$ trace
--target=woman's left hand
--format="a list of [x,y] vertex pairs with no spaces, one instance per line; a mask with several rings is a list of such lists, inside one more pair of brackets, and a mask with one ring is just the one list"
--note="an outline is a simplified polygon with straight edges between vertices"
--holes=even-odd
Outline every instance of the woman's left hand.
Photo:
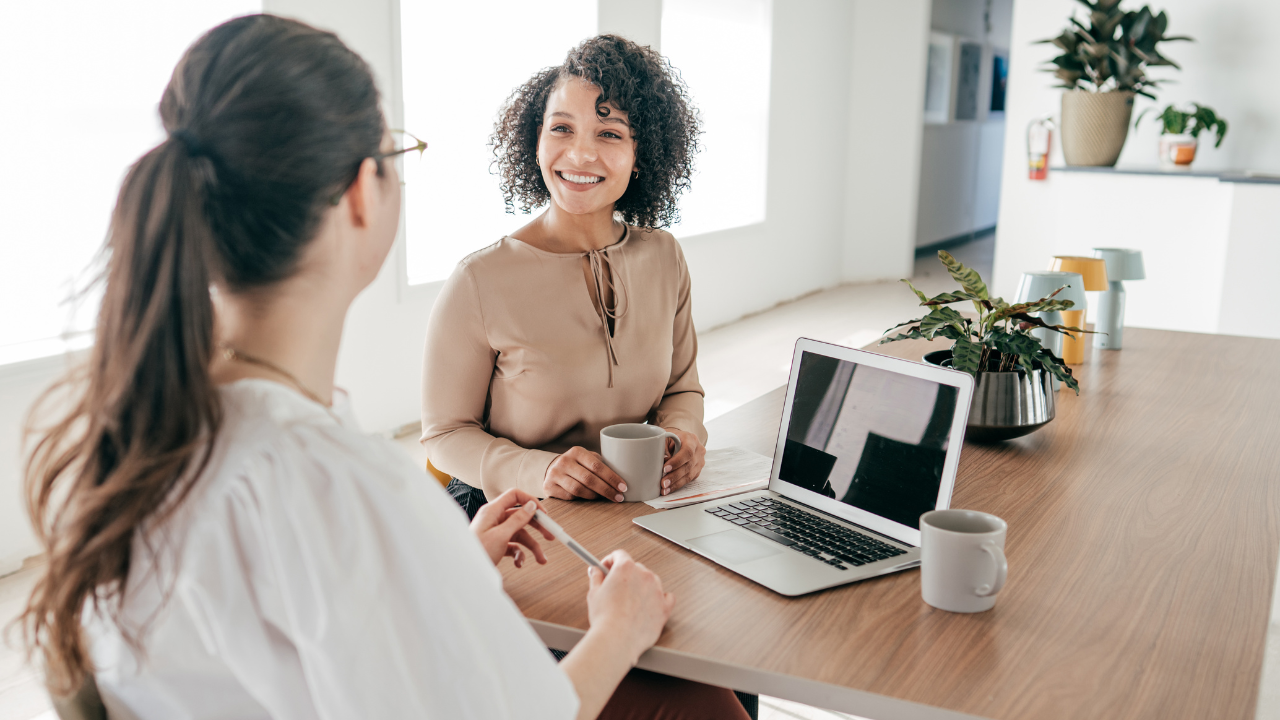
[[472,532],[477,536],[495,566],[505,557],[512,557],[516,568],[522,567],[526,556],[525,547],[533,554],[539,564],[546,564],[547,560],[540,544],[529,529],[535,528],[549,541],[555,538],[545,529],[532,523],[535,511],[540,507],[536,499],[525,491],[514,488],[506,491],[480,508],[470,526]]
[[[680,438],[681,448],[679,452],[669,458],[663,467],[662,494],[666,495],[681,488],[699,477],[705,463],[706,449],[695,434],[676,428],[664,428]],[[672,444],[668,440],[668,453]]]

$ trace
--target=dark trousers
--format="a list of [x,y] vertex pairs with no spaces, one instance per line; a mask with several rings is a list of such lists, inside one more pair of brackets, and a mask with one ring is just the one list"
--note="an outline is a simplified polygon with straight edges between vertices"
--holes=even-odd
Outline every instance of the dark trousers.
[[482,490],[473,487],[453,477],[446,487],[446,491],[462,508],[466,513],[469,520],[474,520],[476,514],[481,507],[488,502]]
[[[661,688],[667,690],[672,699],[691,700],[698,699],[692,704],[707,706],[715,705],[715,693],[724,691],[719,689],[692,683],[686,688],[683,681],[639,670],[633,670],[608,705],[601,717],[633,717],[623,710],[638,703],[637,698],[647,693],[641,691]],[[483,492],[453,477],[445,489],[448,493],[465,511],[469,519],[473,520],[477,512],[488,501]],[[752,720],[758,717],[758,697],[753,694],[733,692]],[[568,654],[551,648],[551,652],[558,662]],[[687,717],[678,713],[660,714],[654,717]],[[673,707],[680,707],[681,703],[677,702]]]

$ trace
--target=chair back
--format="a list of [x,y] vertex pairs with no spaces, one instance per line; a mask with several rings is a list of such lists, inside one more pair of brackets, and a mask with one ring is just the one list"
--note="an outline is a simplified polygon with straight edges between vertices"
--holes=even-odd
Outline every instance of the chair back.
[[447,486],[452,479],[452,476],[439,470],[433,466],[428,458],[426,465],[426,471],[444,486]]

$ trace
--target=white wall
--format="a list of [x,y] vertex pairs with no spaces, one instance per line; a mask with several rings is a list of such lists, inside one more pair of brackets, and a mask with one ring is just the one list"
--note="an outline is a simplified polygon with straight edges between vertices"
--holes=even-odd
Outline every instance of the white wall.
[[[839,282],[895,278],[909,275],[914,234],[920,127],[929,0],[882,3],[875,0],[788,0],[774,4],[772,79],[766,220],[760,224],[681,239],[692,275],[696,327],[704,330]],[[383,272],[350,309],[338,366],[338,383],[352,392],[357,416],[367,430],[388,431],[415,422],[419,416],[420,366],[426,322],[441,283],[411,286],[405,282],[403,231]],[[398,0],[265,0],[264,9],[334,31],[369,63],[383,92],[385,108],[392,126],[400,125]],[[16,568],[21,559],[38,551],[18,499],[21,456],[16,446],[24,413],[37,393],[56,378],[65,361],[53,357],[18,370],[0,366],[0,574]],[[661,0],[600,0],[600,28],[656,45]],[[884,58],[893,58],[895,73],[883,73]],[[732,38],[723,38],[728,59],[732,59]]]
[[[1193,99],[1217,108],[1233,124],[1222,150],[1204,150],[1196,162],[1196,168],[1254,168],[1280,172],[1280,94],[1272,91],[1277,85],[1272,73],[1280,64],[1280,43],[1273,43],[1267,34],[1280,27],[1280,4],[1269,0],[1220,0],[1211,4],[1195,0],[1166,0],[1158,5],[1170,14],[1169,33],[1192,35],[1196,43],[1169,43],[1164,49],[1184,67],[1182,72],[1161,68],[1154,75],[1177,79],[1161,91],[1159,105]],[[1010,132],[1006,135],[993,287],[997,293],[1012,295],[1023,270],[1045,268],[1052,253],[1052,239],[1045,227],[1055,212],[1053,184],[1028,180],[1024,130],[1032,118],[1060,114],[1060,90],[1052,89],[1052,77],[1037,68],[1056,53],[1052,46],[1031,43],[1060,33],[1078,4],[1070,0],[1015,0],[1006,117]],[[1144,126],[1137,132],[1131,131],[1118,165],[1154,166],[1158,128]],[[1063,163],[1056,136],[1050,165]],[[1135,111],[1158,104],[1139,97]],[[1148,208],[1134,204],[1133,212],[1149,212]],[[1073,209],[1074,213],[1089,213],[1087,206]]]
[[0,575],[17,570],[25,559],[40,551],[27,519],[25,500],[21,488],[21,468],[24,446],[23,427],[29,409],[44,389],[54,383],[68,368],[69,358],[60,358],[30,361],[4,367],[4,372],[0,374],[0,458],[3,462],[0,466],[0,541]]
[[984,16],[986,6],[983,0],[933,0],[930,27],[935,31],[959,36],[963,39],[984,44],[979,81],[978,116],[974,121],[954,120],[945,124],[925,123],[923,130],[916,246],[925,246],[996,225],[999,204],[1001,161],[1004,149],[1005,118],[1002,113],[989,113],[994,50],[1006,50],[1010,43],[1012,0],[994,0],[990,7],[991,31],[987,31]]
[[[853,0],[852,67],[848,113],[849,120],[842,279],[846,281],[891,280],[911,275],[920,179],[921,143],[931,0]],[[810,107],[803,107],[804,114],[815,118]],[[807,68],[821,67],[810,62]],[[820,125],[817,134],[825,134]]]
[[[1158,92],[1157,102],[1139,97],[1135,105],[1135,115],[1148,107],[1163,109],[1167,104],[1197,102],[1214,108],[1231,123],[1221,149],[1206,148],[1204,134],[1195,167],[1203,170],[1250,169],[1280,173],[1280,82],[1275,75],[1280,65],[1280,45],[1275,36],[1280,27],[1280,3],[1273,0],[1162,0],[1152,6],[1166,11],[1170,18],[1169,34],[1190,35],[1197,41],[1166,43],[1161,50],[1183,67],[1182,71],[1160,67],[1152,76],[1173,79]],[[1131,131],[1117,165],[1155,165],[1160,124],[1148,119],[1135,131]],[[1062,0],[1043,2],[1044,8],[1076,5]]]
[[703,330],[840,281],[840,240],[843,221],[842,206],[845,177],[843,163],[829,161],[846,151],[850,11],[847,3],[837,0],[807,0],[773,4],[773,49],[765,222],[681,239],[693,280],[693,308],[696,326]]
[[599,0],[597,8],[599,32],[620,34],[639,44],[649,46],[656,50],[660,51],[662,16],[662,0]]

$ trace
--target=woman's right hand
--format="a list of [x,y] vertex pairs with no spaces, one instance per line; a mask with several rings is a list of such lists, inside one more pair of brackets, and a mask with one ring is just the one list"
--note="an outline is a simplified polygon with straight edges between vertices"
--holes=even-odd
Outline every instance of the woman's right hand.
[[587,598],[590,627],[617,640],[629,652],[628,659],[633,667],[641,654],[656,643],[675,605],[674,595],[664,592],[660,578],[643,565],[634,561],[625,550],[615,550],[601,561],[610,570],[607,576],[594,568],[588,568],[590,583]]
[[602,498],[621,503],[626,487],[625,481],[608,467],[599,455],[584,448],[576,446],[558,456],[549,466],[544,477],[543,488],[547,496],[568,500],[576,498],[587,499]]

